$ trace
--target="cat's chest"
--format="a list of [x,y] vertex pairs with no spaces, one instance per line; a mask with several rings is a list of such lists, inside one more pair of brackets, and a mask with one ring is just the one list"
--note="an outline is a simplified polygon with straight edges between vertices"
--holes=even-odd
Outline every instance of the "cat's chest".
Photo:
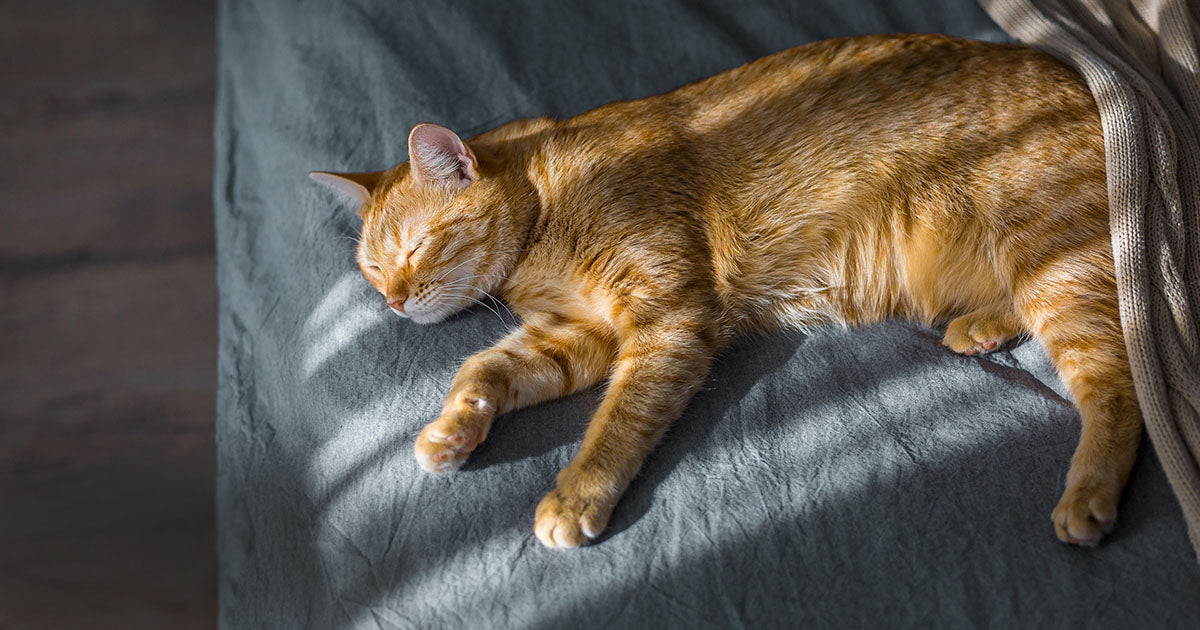
[[537,268],[510,275],[503,288],[503,296],[515,313],[525,319],[542,315],[605,327],[619,326],[627,308],[623,300],[611,290],[598,283],[569,270],[548,265],[543,268]]

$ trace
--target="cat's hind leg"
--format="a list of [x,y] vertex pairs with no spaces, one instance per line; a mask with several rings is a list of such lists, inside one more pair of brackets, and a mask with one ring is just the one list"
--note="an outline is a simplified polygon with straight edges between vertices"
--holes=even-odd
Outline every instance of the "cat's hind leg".
[[1066,477],[1066,488],[1051,517],[1058,537],[1066,543],[1094,546],[1114,524],[1120,498],[1136,456],[1143,425],[1121,330],[1111,259],[1103,253],[1108,246],[1107,235],[1098,235],[1094,248],[1081,248],[1041,262],[1015,280],[1014,297],[1025,325],[1045,347],[1069,390],[1081,416],[1081,435]]
[[949,321],[943,340],[943,344],[958,353],[972,356],[997,350],[1020,333],[1020,325],[1011,309],[994,308],[976,310]]

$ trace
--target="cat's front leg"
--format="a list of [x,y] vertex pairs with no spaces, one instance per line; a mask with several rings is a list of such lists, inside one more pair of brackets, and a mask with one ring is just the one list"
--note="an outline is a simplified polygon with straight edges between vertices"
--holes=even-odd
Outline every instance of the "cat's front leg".
[[590,423],[579,451],[570,464],[559,473],[556,488],[545,496],[536,508],[535,534],[544,545],[553,548],[574,548],[599,535],[606,526],[615,505],[649,453],[668,427],[682,412],[687,403],[706,377],[715,347],[714,337],[699,324],[677,322],[671,326],[639,333],[622,345],[606,396]]
[[428,472],[445,472],[457,469],[485,438],[494,419],[504,413],[563,396],[594,383],[607,372],[615,353],[615,341],[581,324],[571,324],[551,316],[532,316],[521,326],[492,347],[469,358],[455,376],[439,417],[422,430],[414,445],[414,453],[420,466]]

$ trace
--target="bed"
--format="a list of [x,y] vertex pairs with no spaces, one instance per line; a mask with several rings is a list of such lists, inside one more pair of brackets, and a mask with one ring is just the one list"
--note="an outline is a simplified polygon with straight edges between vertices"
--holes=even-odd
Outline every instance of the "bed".
[[416,122],[439,122],[467,137],[520,116],[569,116],[612,101],[652,95],[788,47],[829,37],[879,32],[936,32],[991,41],[1009,40],[972,1],[934,0],[917,7],[885,0],[604,2],[407,3],[372,0],[338,3],[225,0],[220,12],[215,195],[220,299],[217,483],[220,623],[226,628],[590,628],[875,626],[1194,626],[1200,622],[1200,576],[1179,511],[1149,442],[1145,440],[1114,531],[1097,550],[1058,543],[1050,523],[1080,423],[1040,345],[1029,341],[985,357],[959,356],[942,347],[940,331],[904,322],[747,339],[722,354],[705,387],[647,462],[596,544],[566,553],[544,549],[532,534],[533,509],[572,455],[600,395],[597,389],[504,417],[465,467],[453,476],[431,476],[417,468],[410,446],[420,428],[435,417],[460,359],[491,344],[513,324],[507,313],[479,307],[440,325],[420,326],[395,318],[353,265],[357,220],[352,209],[306,178],[309,170],[375,170],[406,159],[406,133]]

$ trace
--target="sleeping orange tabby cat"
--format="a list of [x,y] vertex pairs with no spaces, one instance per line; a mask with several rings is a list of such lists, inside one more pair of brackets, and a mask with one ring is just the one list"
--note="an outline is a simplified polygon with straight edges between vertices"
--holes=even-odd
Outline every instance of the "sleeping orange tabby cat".
[[1082,432],[1053,521],[1059,539],[1092,546],[1113,523],[1143,428],[1120,331],[1109,230],[1102,134],[1094,101],[1078,76],[1052,58],[1029,49],[923,34],[834,39],[791,49],[655,97],[611,104],[567,120],[517,120],[464,142],[446,127],[418,124],[409,137],[410,161],[377,173],[312,175],[360,202],[363,227],[357,258],[363,273],[397,313],[421,324],[438,322],[491,292],[503,298],[522,321],[515,331],[465,362],[451,386],[440,416],[422,430],[414,445],[417,461],[429,472],[453,471],[484,440],[495,417],[605,381],[609,384],[576,456],[535,510],[535,534],[547,547],[573,548],[598,535],[642,462],[706,378],[713,356],[739,335],[832,322],[858,324],[896,317],[947,325],[944,345],[965,355],[990,352],[1022,332],[1041,340],[1069,388],[1082,418]]

